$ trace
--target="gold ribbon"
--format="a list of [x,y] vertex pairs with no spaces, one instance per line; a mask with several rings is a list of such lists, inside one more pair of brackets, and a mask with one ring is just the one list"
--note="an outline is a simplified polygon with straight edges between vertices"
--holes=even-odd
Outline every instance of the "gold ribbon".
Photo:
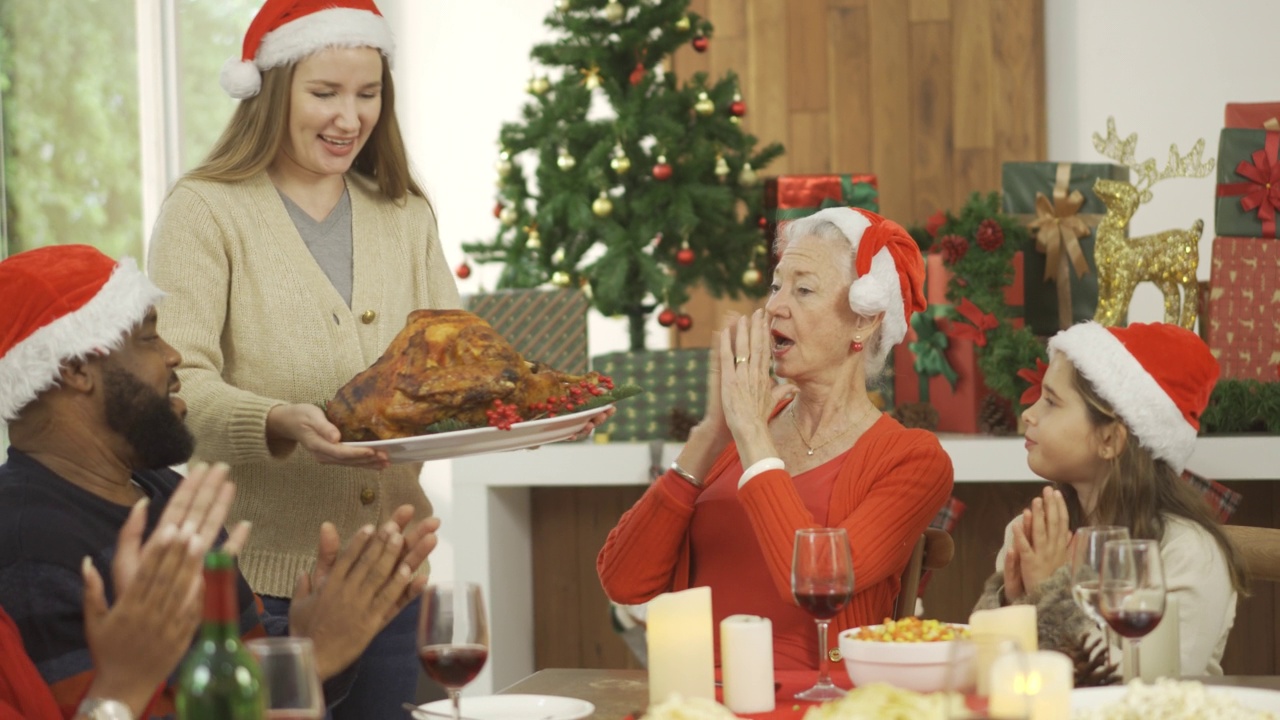
[[1059,327],[1064,329],[1072,325],[1070,272],[1073,268],[1077,277],[1082,277],[1089,272],[1089,266],[1079,242],[1080,238],[1087,237],[1105,216],[1098,214],[1082,214],[1078,212],[1085,202],[1081,192],[1069,188],[1071,163],[1058,163],[1052,201],[1041,192],[1036,193],[1035,216],[1023,214],[1017,217],[1028,221],[1027,226],[1036,237],[1036,250],[1046,255],[1044,282],[1055,282],[1057,287]]

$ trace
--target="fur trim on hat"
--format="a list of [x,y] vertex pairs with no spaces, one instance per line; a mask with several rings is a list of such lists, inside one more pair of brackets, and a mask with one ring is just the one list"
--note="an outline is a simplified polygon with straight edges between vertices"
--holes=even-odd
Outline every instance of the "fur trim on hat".
[[262,71],[301,60],[322,49],[333,47],[371,47],[380,50],[391,65],[394,55],[394,40],[389,24],[384,17],[365,10],[345,8],[332,8],[309,14],[283,25],[264,36],[254,59],[256,66]]
[[261,73],[253,62],[243,61],[233,56],[225,62],[221,70],[219,79],[221,87],[234,99],[246,99],[257,95],[261,87]]
[[84,358],[96,350],[111,351],[119,348],[128,332],[145,318],[148,311],[165,295],[138,268],[132,258],[124,258],[118,263],[111,276],[95,296],[77,310],[62,316],[37,330],[16,345],[0,359],[0,420],[7,423],[15,420],[22,409],[58,382],[61,366],[68,360]]
[[1139,443],[1157,458],[1166,461],[1176,472],[1181,473],[1193,451],[1197,433],[1196,428],[1189,424],[1175,402],[1144,367],[1106,327],[1094,322],[1084,322],[1059,333],[1049,340],[1049,354],[1062,353],[1112,407],[1133,432]]

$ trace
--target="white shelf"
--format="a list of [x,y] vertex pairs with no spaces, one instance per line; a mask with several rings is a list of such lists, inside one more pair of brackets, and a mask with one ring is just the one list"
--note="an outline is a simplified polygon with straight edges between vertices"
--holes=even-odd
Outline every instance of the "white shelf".
[[[486,695],[528,676],[534,669],[530,487],[646,486],[650,481],[651,451],[648,443],[559,443],[537,449],[459,458],[453,461],[453,516],[448,529],[455,545],[455,579],[460,582],[475,582],[484,586],[489,603],[492,645],[488,667],[466,688],[467,695]],[[1280,480],[1280,436],[1212,436],[1199,439],[1189,468],[1214,480]],[[954,462],[956,483],[995,482],[1044,482],[1027,469],[1022,438],[946,435],[939,438]],[[657,466],[666,467],[680,451],[678,443],[662,443]]]

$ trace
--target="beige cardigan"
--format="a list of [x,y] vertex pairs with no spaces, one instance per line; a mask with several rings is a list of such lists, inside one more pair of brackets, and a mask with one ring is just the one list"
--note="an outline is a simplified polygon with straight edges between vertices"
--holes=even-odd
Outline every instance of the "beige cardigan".
[[409,502],[424,517],[431,509],[418,481],[420,464],[396,465],[382,472],[317,464],[308,451],[300,450],[282,459],[272,458],[266,445],[265,422],[269,409],[283,403],[325,403],[340,387],[379,358],[414,309],[459,307],[459,297],[438,239],[435,217],[425,199],[412,196],[400,205],[386,199],[369,179],[348,173],[353,229],[353,291],[350,309],[307,249],[269,178],[263,173],[243,183],[224,183],[187,179],[177,182],[162,206],[150,247],[149,274],[169,296],[159,307],[159,332],[184,355],[178,372],[199,459],[229,462],[238,490],[231,521],[251,520],[253,533],[241,559],[242,570],[256,593],[290,597],[298,574],[312,567],[320,523],[332,520],[344,539],[362,525],[386,520],[396,506]]

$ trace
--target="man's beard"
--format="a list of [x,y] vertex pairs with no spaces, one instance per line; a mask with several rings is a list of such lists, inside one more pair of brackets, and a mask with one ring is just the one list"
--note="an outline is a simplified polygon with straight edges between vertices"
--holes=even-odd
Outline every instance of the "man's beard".
[[160,394],[126,371],[108,367],[105,372],[105,417],[108,427],[122,436],[133,451],[135,469],[156,469],[185,462],[192,456],[195,443],[194,438],[185,426],[183,419],[173,410],[167,395]]

